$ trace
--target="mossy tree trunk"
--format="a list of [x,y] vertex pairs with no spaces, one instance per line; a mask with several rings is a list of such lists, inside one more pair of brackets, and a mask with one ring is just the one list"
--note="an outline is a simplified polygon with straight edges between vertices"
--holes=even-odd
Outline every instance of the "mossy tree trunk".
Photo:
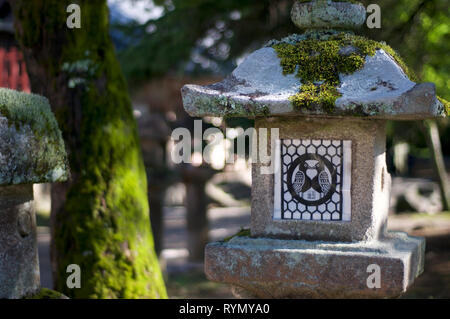
[[[14,14],[17,37],[25,55],[33,91],[48,97],[63,133],[68,151],[72,176],[69,183],[54,185],[52,193],[52,259],[55,282],[55,289],[73,298],[165,298],[166,292],[155,252],[149,222],[146,177],[134,118],[126,84],[117,61],[109,34],[108,8],[105,0],[10,0]],[[69,289],[66,285],[66,267],[70,264],[78,264],[81,269],[81,288]],[[77,3],[81,9],[81,29],[69,29],[66,25],[67,18],[70,14],[65,11],[70,3]]]

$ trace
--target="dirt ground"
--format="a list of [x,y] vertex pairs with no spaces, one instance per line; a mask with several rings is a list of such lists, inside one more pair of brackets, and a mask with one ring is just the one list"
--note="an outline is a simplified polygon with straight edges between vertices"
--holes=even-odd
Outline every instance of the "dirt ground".
[[426,237],[426,247],[425,270],[423,274],[418,278],[410,289],[402,298],[425,298],[446,299],[450,298],[450,213],[439,215],[434,217],[428,216],[414,215],[395,217],[392,222],[403,225],[403,230],[414,236]]

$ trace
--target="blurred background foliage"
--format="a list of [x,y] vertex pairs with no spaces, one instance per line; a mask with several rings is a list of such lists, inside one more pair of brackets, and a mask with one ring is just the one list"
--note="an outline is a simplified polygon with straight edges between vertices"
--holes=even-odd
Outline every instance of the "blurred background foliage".
[[[259,48],[270,39],[283,37],[293,33],[301,33],[290,21],[290,11],[293,0],[154,0],[152,4],[162,10],[160,15],[143,23],[132,21],[113,24],[113,29],[121,33],[122,42],[126,41],[126,45],[118,44],[120,60],[131,87],[137,87],[144,82],[168,75],[198,77],[207,75],[224,76],[232,71],[246,55]],[[373,39],[386,42],[399,52],[410,67],[414,70],[421,82],[434,82],[441,97],[450,100],[450,10],[449,0],[361,0],[365,6],[375,2],[381,7],[382,21],[382,29],[372,29],[364,28],[361,33]],[[391,122],[389,126],[388,146],[401,142],[410,143],[410,154],[419,157],[429,157],[425,137],[417,122]],[[439,122],[444,153],[450,156],[450,125],[444,120]],[[246,126],[244,122],[234,121],[227,124]],[[129,0],[133,2],[152,1],[150,0]]]

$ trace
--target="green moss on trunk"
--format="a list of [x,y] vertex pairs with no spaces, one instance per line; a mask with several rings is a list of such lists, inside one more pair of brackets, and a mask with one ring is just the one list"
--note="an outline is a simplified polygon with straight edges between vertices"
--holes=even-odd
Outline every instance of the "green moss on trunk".
[[[58,120],[68,149],[72,180],[63,187],[65,198],[51,198],[55,201],[53,231],[53,257],[56,289],[73,298],[163,298],[167,297],[157,258],[154,250],[148,211],[146,176],[141,154],[136,125],[127,91],[127,87],[115,55],[108,28],[108,9],[105,0],[75,0],[81,7],[81,29],[66,29],[66,7],[75,1],[48,0],[18,0],[12,2],[16,23],[17,35],[26,57],[33,90],[48,97]],[[69,289],[66,285],[66,267],[70,264],[78,264],[81,268],[81,289]]]

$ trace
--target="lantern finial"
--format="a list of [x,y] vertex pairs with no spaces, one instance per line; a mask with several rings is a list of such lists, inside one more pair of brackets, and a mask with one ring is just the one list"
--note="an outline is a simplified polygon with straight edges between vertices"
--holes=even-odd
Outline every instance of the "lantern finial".
[[366,13],[364,6],[354,1],[346,1],[336,2],[329,0],[314,0],[307,2],[303,0],[299,0],[294,3],[291,14],[291,19],[296,26],[302,29],[345,29],[349,30],[358,29],[365,23]]

